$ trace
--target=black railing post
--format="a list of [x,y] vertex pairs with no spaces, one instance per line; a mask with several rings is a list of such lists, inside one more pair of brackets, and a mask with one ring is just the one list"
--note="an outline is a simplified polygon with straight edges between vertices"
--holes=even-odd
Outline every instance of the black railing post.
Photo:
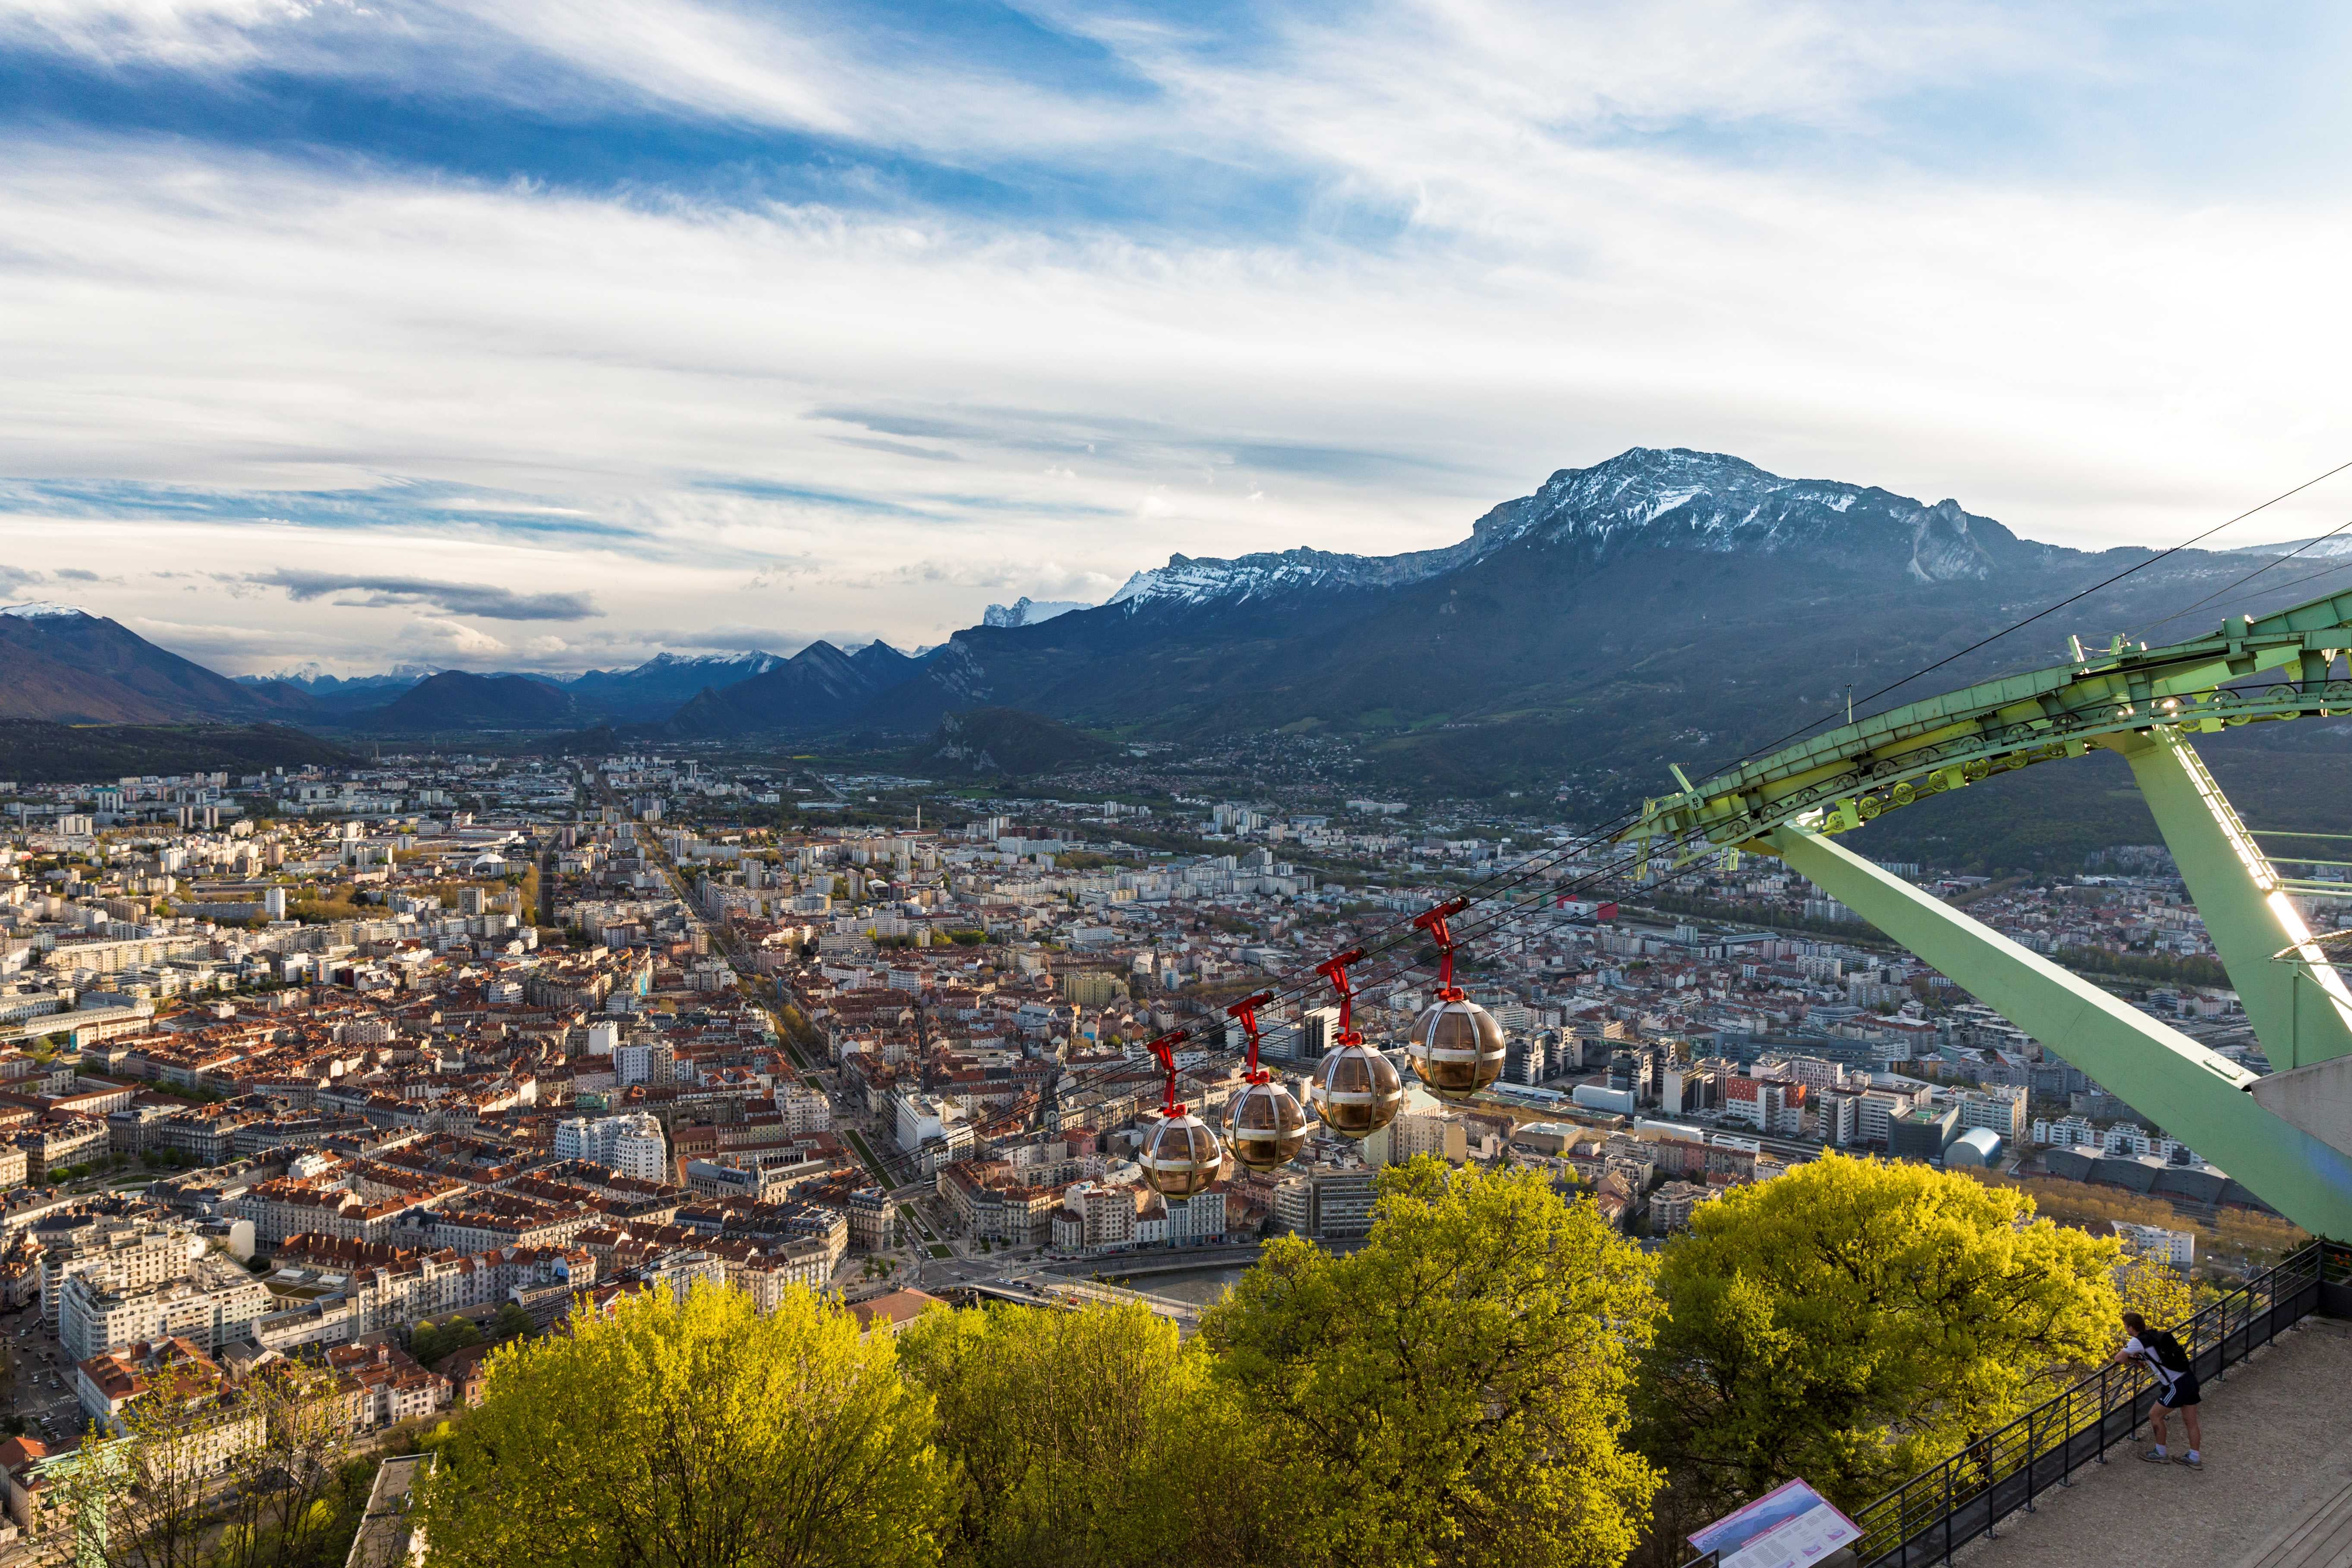
[[2097,1462],[2104,1466],[2108,1462],[2106,1451],[2108,1445],[2109,1415],[2112,1409],[2112,1399],[2109,1380],[2113,1369],[2110,1363],[2102,1365],[2099,1373],[2100,1410],[2098,1423],[2099,1440]]
[[2077,1426],[2073,1417],[2073,1403],[2076,1386],[2070,1386],[2063,1394],[2064,1407],[2061,1418],[2061,1446],[2059,1487],[2069,1489],[2073,1486],[2071,1475],[2074,1461],[2073,1440]]
[[2025,1511],[2036,1512],[2035,1464],[2036,1446],[2034,1433],[2034,1411],[2029,1411],[2025,1418]]
[[1953,1547],[1952,1532],[1953,1509],[1951,1464],[1948,1460],[1944,1467],[1944,1504],[1943,1510],[1944,1542],[1943,1561],[1948,1565],[1951,1563]]

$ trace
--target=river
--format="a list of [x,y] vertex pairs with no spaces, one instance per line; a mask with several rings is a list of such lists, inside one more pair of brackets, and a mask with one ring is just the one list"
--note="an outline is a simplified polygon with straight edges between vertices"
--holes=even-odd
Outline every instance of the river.
[[[1155,1273],[1132,1281],[1132,1288],[1149,1293],[1205,1305],[1215,1302],[1246,1271],[1239,1265],[1209,1266],[1181,1273]],[[1116,1278],[1106,1273],[1107,1282]]]

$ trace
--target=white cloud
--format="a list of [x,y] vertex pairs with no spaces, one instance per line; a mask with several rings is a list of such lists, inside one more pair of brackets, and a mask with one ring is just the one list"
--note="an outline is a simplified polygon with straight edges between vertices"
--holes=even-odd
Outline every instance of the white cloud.
[[112,63],[136,62],[217,69],[255,63],[264,58],[268,46],[257,35],[317,15],[324,6],[306,0],[0,0],[0,38],[61,48]]
[[501,655],[509,651],[505,643],[476,627],[445,618],[418,616],[409,620],[404,647],[411,653],[447,654],[468,658]]
[[[1091,597],[1165,557],[1304,545],[1383,552],[1452,542],[1491,503],[1636,443],[1729,449],[1780,471],[1958,498],[2033,535],[2095,543],[2176,539],[2339,459],[2332,369],[2352,324],[2333,274],[2352,216],[2341,200],[2189,202],[2146,190],[2101,194],[1916,165],[1873,149],[1908,96],[2013,78],[2068,91],[2128,73],[2113,15],[1999,6],[1402,5],[1328,16],[1266,12],[1261,47],[1210,51],[1181,29],[1093,6],[1046,12],[1111,52],[1134,91],[1065,91],[811,10],[644,4],[595,10],[509,0],[488,9],[0,0],[0,26],[91,54],[230,71],[258,58],[314,72],[397,71],[404,55],[341,47],[362,37],[444,50],[469,90],[611,94],[971,162],[1052,153],[1077,174],[1130,163],[1160,181],[1175,157],[1306,193],[1303,216],[1171,236],[1114,220],[700,201],[640,190],[614,198],[123,140],[18,141],[0,161],[11,375],[0,384],[0,474],[287,491],[429,480],[530,499],[500,510],[546,527],[298,527],[257,518],[0,516],[0,554],[21,574],[133,559],[155,569],[494,585],[518,595],[591,595],[607,621],[512,646],[463,618],[269,601],[272,631],[320,652],[619,662],[694,629],[864,625],[904,645],[934,640],[1005,594]],[[193,626],[184,580],[89,586],[92,606]],[[2332,525],[2342,487],[2263,522],[2272,537]],[[519,50],[583,74],[489,70]],[[635,539],[563,531],[583,520],[637,530]],[[1772,137],[1814,138],[1805,156],[1770,155]],[[1708,141],[1752,131],[1762,152]]]

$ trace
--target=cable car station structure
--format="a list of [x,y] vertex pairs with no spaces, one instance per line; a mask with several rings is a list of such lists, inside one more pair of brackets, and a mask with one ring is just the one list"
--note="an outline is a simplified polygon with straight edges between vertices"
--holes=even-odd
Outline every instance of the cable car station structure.
[[[2215,783],[2189,738],[2252,722],[2352,715],[2352,680],[2331,679],[2333,661],[2352,645],[2352,590],[2258,617],[2231,616],[2214,635],[2155,648],[2123,642],[2093,655],[2074,641],[2068,664],[1987,682],[1851,722],[1698,783],[1644,804],[1640,819],[1613,836],[1652,864],[1680,869],[1712,856],[1774,855],[2218,1166],[2298,1226],[2318,1236],[2352,1239],[2352,995],[2286,895],[2299,885],[2278,873]],[[1834,837],[1882,814],[2018,768],[2085,754],[2095,746],[2116,752],[2127,762],[2274,1072],[2260,1078],[1846,849]]]

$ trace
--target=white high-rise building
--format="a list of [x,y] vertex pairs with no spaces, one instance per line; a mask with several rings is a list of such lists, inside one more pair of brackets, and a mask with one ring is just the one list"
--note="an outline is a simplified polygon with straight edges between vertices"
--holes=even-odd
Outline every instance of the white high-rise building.
[[1979,1091],[1966,1091],[1958,1097],[1960,1130],[1985,1127],[2000,1136],[2006,1144],[2023,1143],[2028,1131],[2026,1091],[2022,1088],[1998,1086]]
[[553,1151],[559,1158],[584,1160],[645,1181],[664,1180],[667,1160],[667,1144],[659,1120],[649,1113],[639,1112],[596,1119],[573,1118],[557,1123]]
[[788,1131],[795,1134],[828,1131],[831,1125],[831,1104],[827,1096],[821,1090],[800,1085],[778,1086],[774,1093],[774,1101]]

